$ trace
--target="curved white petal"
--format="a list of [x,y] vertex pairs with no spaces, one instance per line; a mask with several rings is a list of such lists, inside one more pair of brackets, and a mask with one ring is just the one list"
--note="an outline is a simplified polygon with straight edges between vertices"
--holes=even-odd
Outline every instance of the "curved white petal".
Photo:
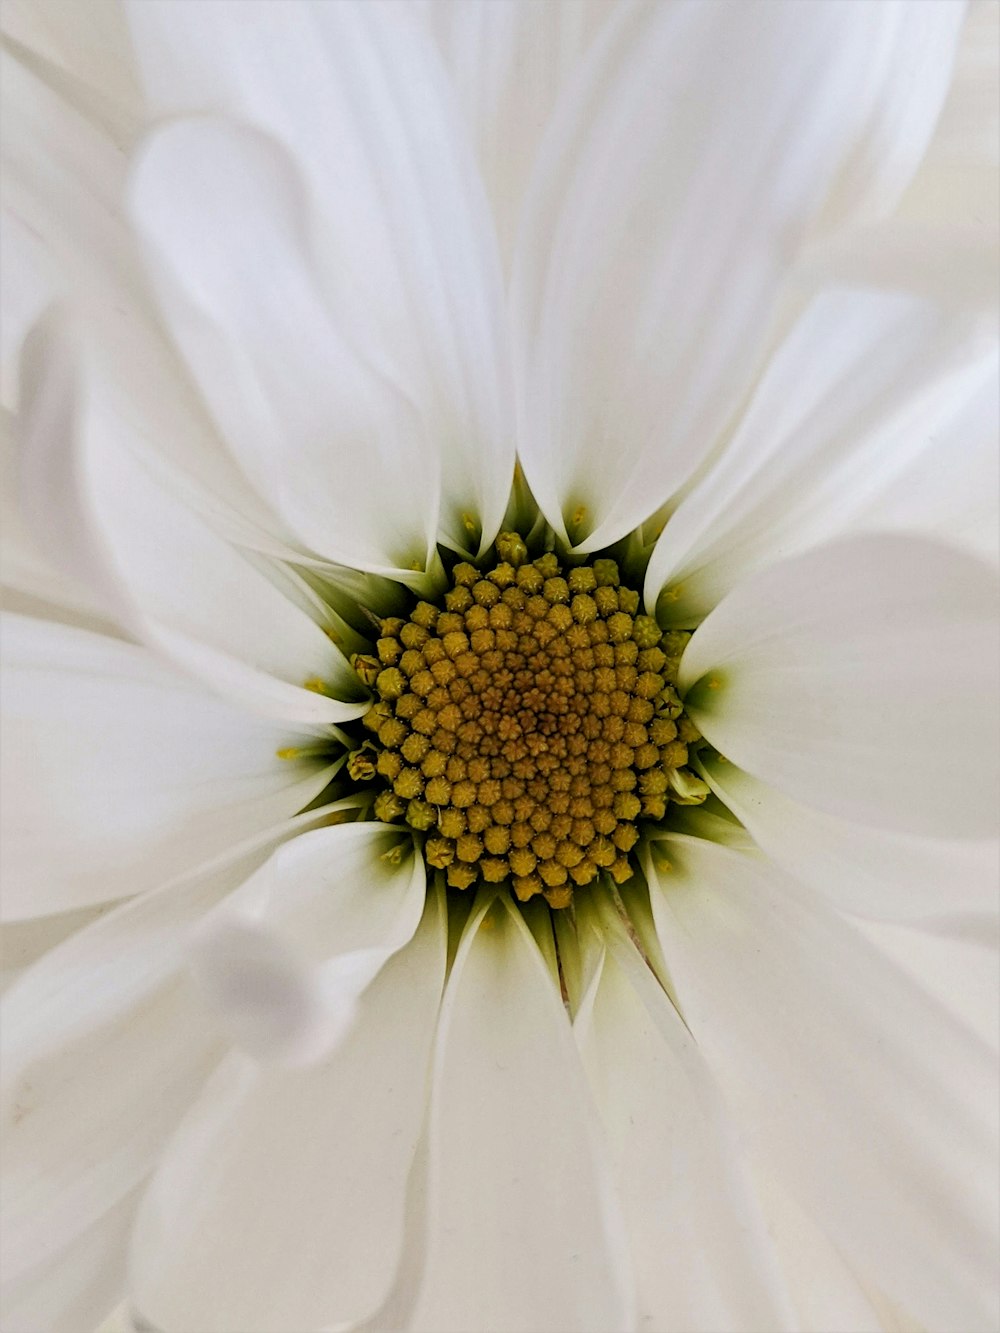
[[[83,575],[137,636],[239,703],[284,721],[316,725],[347,720],[365,711],[364,691],[346,659],[320,627],[174,493],[164,475],[131,448],[131,429],[108,401],[102,376],[87,362],[70,329],[56,313],[37,325],[26,345],[23,368],[21,491],[23,512],[34,530],[49,533],[52,555],[67,573]],[[304,687],[307,681],[321,681],[333,698]]]
[[996,1309],[996,1091],[993,1053],[833,912],[814,899],[808,906],[778,869],[764,859],[690,838],[670,837],[660,844],[666,863],[649,856],[646,867],[659,938],[688,1026],[726,1094],[748,1148],[805,1205],[858,1272],[874,1273],[878,1285],[930,1327],[987,1328]]
[[237,884],[260,858],[258,854],[127,904],[50,952],[14,986],[4,1000],[5,1150],[2,1207],[6,1282],[52,1259],[134,1189],[153,1168],[165,1140],[224,1048],[217,1030],[205,1022],[204,1008],[184,969],[187,934],[203,912]]
[[111,904],[100,904],[45,916],[11,920],[0,919],[0,992],[4,991],[47,952],[63,942],[70,936],[113,908]]
[[836,908],[862,917],[915,923],[927,918],[962,918],[969,914],[996,914],[1000,869],[1000,849],[993,839],[959,841],[934,835],[933,826],[922,836],[867,826],[806,805],[718,757],[705,756],[698,767],[715,792],[740,819],[769,857],[795,878],[824,896]]
[[296,1065],[323,1059],[344,1038],[358,1020],[360,998],[390,957],[410,940],[420,920],[427,886],[423,859],[399,830],[374,821],[364,821],[307,832],[281,848],[245,885],[206,919],[195,938],[193,970],[209,1003],[236,1043],[258,1058]]
[[260,831],[226,855],[109,912],[45,954],[3,997],[2,1024],[4,1152],[0,1210],[4,1250],[3,1282],[16,1285],[78,1243],[86,1248],[84,1234],[145,1179],[156,1163],[169,1134],[224,1050],[224,1040],[187,973],[192,934],[206,913],[251,876],[278,843],[328,818],[324,811]]
[[760,571],[736,587],[693,634],[681,663],[680,679],[689,712],[707,739],[735,764],[782,792],[831,815],[909,834],[969,838],[994,836],[1000,784],[1000,722],[996,690],[1000,650],[996,626],[997,578],[990,566],[948,547],[905,537],[872,535],[830,544]]
[[84,10],[71,0],[12,0],[3,7],[3,34],[69,75],[97,89],[105,96],[126,104],[134,104],[139,97],[134,58],[122,10],[117,0],[96,0]]
[[[232,140],[196,162],[190,136],[141,170],[135,207],[177,294],[202,303],[202,312],[250,360],[261,394],[303,438],[287,447],[300,492],[284,497],[283,509],[324,555],[384,567],[424,557],[427,532],[436,536],[438,477],[441,485],[440,531],[458,546],[491,542],[508,501],[514,462],[499,259],[485,195],[444,72],[416,18],[397,6],[286,4],[256,7],[251,24],[240,2],[184,7],[142,0],[128,8],[149,96],[162,112],[210,111],[231,114],[260,128],[288,150],[303,178],[304,193],[274,178],[283,173],[244,158]],[[235,437],[236,409],[229,403],[229,442],[260,480],[261,463],[254,438],[244,438],[249,407]],[[308,196],[308,258],[285,213],[300,208]],[[186,354],[193,355],[193,331],[175,307],[170,320]],[[235,273],[250,264],[253,292],[242,291]],[[338,472],[321,467],[317,429]],[[196,183],[204,170],[213,178],[207,193]],[[319,396],[310,412],[299,395]],[[320,481],[321,498],[311,501],[309,489]],[[273,283],[258,281],[263,264]],[[268,372],[271,357],[283,368]]]
[[918,532],[955,544],[997,564],[1000,560],[1000,402],[996,361],[987,367],[980,383],[954,404],[955,410],[936,427],[939,456],[924,455],[912,457],[896,477],[889,480],[858,516],[858,525],[870,529]]
[[549,118],[565,88],[569,86],[603,20],[614,11],[614,0],[509,0],[501,4],[469,3],[465,0],[417,0],[451,75],[488,191],[503,256],[509,262],[522,209],[524,191]]
[[[43,619],[56,619],[87,628],[114,634],[113,616],[103,600],[77,578],[62,571],[46,556],[44,535],[34,530],[19,507],[20,471],[13,416],[4,408],[0,408],[0,595],[4,609],[34,614]],[[40,607],[36,613],[27,608]]]
[[4,672],[2,747],[3,775],[3,915],[7,919],[50,914],[143,891],[226,850],[304,808],[330,780],[329,761],[278,758],[278,750],[315,739],[240,712],[150,657],[142,648],[68,627],[5,615],[1,628]]
[[602,952],[594,992],[575,1021],[576,1036],[610,1145],[613,1168],[624,1211],[638,1291],[639,1328],[653,1330],[683,1329],[688,1333],[756,1333],[797,1327],[760,1211],[756,1204],[722,1103],[689,1032],[629,938],[610,900],[602,898],[597,912],[583,899],[576,915],[589,944]]
[[378,1306],[390,1285],[401,1253],[407,1178],[425,1113],[430,1054],[444,974],[447,933],[443,893],[431,894],[417,935],[386,966],[362,999],[357,1027],[331,1057],[306,1071],[266,1071],[235,1059],[225,1064],[194,1106],[167,1151],[142,1207],[133,1246],[130,1284],[134,1304],[149,1322],[166,1329],[198,1328],[199,1333],[288,1333],[353,1324]]
[[948,518],[948,490],[957,498],[952,507],[954,537],[962,542],[975,512],[989,507],[989,454],[995,455],[995,435],[989,439],[988,399],[996,405],[997,343],[964,318],[949,316],[931,302],[879,292],[841,289],[815,298],[775,353],[733,437],[718,460],[671,516],[651,555],[646,577],[646,602],[668,623],[690,627],[702,619],[736,582],[769,563],[850,531],[897,527],[921,532],[938,527]]
[[175,486],[184,487],[190,502],[231,538],[281,552],[289,550],[276,518],[249,485],[209,425],[203,409],[155,321],[131,229],[123,210],[128,158],[120,146],[42,82],[34,71],[0,52],[5,93],[0,184],[4,222],[0,238],[4,296],[5,340],[2,389],[4,404],[13,405],[19,397],[17,360],[23,336],[55,299],[81,310],[89,342],[99,349],[101,378],[136,452],[148,454],[171,473]]
[[805,1330],[836,1330],[843,1333],[904,1333],[898,1326],[883,1324],[862,1283],[828,1237],[806,1210],[760,1169],[753,1172],[754,1191],[766,1218],[767,1227],[795,1306],[798,1319],[796,1327]]
[[447,985],[435,1055],[430,1119],[426,1259],[422,1285],[407,1328],[428,1333],[466,1333],[471,1329],[503,1329],[507,1333],[598,1333],[633,1327],[632,1297],[622,1229],[594,1113],[565,1012],[547,966],[521,914],[502,896],[478,905],[466,927]]
[[967,6],[950,89],[926,155],[891,218],[855,237],[840,237],[816,247],[805,259],[805,269],[884,287],[899,287],[928,294],[942,302],[974,308],[995,320],[995,293],[1000,272],[1000,193],[996,184],[1000,163],[1000,11],[994,3],[974,3]]
[[900,969],[910,975],[920,987],[929,992],[949,1011],[995,1051],[1000,1049],[1000,975],[996,962],[1000,951],[1000,930],[994,906],[990,931],[984,928],[978,938],[962,938],[904,924],[864,921],[858,923],[859,928],[870,942],[887,954]]
[[5,1286],[2,1303],[5,1333],[83,1333],[90,1333],[121,1301],[124,1294],[128,1243],[138,1200],[134,1191],[111,1207],[107,1213],[57,1253],[37,1267]]
[[740,404],[764,351],[782,283],[803,243],[820,228],[879,217],[895,202],[920,159],[945,94],[962,11],[956,4],[839,4],[718,5],[682,3],[626,6],[603,34],[587,73],[558,113],[537,161],[515,259],[514,284],[523,384],[521,448],[528,480],[551,525],[586,551],[607,545],[641,523],[692,475]]
[[839,233],[806,250],[796,276],[800,281],[906,292],[936,301],[942,308],[974,314],[989,328],[996,328],[996,309],[992,295],[1000,278],[1000,247],[996,239],[996,222],[988,229],[958,220],[945,225],[892,217],[889,221],[847,233]]

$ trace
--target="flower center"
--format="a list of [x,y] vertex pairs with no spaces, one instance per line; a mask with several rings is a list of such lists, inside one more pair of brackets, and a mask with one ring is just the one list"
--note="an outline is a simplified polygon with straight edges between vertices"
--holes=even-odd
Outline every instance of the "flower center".
[[509,881],[522,902],[542,893],[552,907],[568,906],[574,886],[584,886],[605,870],[619,883],[633,873],[627,855],[639,839],[639,820],[662,820],[670,799],[686,804],[704,799],[704,786],[683,767],[697,732],[683,712],[673,684],[687,634],[662,633],[655,619],[639,612],[639,593],[621,584],[617,562],[605,558],[563,569],[553,552],[532,560],[520,535],[502,533],[490,569],[457,563],[441,605],[420,600],[408,617],[381,620],[376,659],[356,659],[356,668],[378,697],[362,721],[374,737],[352,753],[347,769],[355,779],[381,782],[373,813],[384,822],[402,821],[424,834],[426,863],[445,871],[448,885],[464,890],[480,882]]

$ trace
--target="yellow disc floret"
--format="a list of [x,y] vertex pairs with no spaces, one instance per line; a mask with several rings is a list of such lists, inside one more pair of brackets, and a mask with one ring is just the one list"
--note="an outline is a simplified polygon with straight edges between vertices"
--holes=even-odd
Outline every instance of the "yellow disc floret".
[[427,835],[423,853],[429,865],[443,870],[451,887],[468,888],[479,882],[508,882],[522,902],[541,893],[554,908],[568,905],[575,886],[584,886],[604,870],[620,883],[632,873],[627,855],[639,838],[638,822],[663,819],[669,801],[688,803],[705,798],[704,783],[686,769],[688,745],[698,737],[672,684],[687,634],[662,633],[655,619],[639,612],[639,594],[621,584],[617,563],[607,558],[564,569],[552,552],[531,561],[520,536],[504,532],[496,541],[497,563],[484,572],[467,563],[456,564],[441,606],[419,601],[407,619],[384,619],[373,657],[359,659],[361,672],[377,697],[363,720],[371,737],[355,767],[384,784],[373,805],[377,819],[404,822]]

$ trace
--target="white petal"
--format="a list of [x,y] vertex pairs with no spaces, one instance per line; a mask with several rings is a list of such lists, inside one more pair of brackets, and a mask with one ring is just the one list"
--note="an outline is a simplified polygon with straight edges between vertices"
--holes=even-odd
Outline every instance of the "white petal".
[[246,884],[203,923],[195,942],[194,971],[208,1001],[235,1041],[259,1058],[295,1065],[324,1058],[357,1021],[359,1000],[389,958],[411,938],[421,918],[426,888],[423,858],[397,830],[372,820],[320,829],[300,836],[280,849]]
[[44,954],[111,909],[111,905],[103,904],[51,915],[12,921],[0,920],[0,990],[5,990]]
[[99,352],[99,375],[136,452],[149,455],[196,507],[231,538],[283,554],[289,553],[288,535],[225,450],[155,320],[132,231],[123,211],[128,156],[117,142],[41,81],[37,73],[1,53],[5,102],[2,132],[4,225],[1,233],[5,317],[4,402],[11,405],[19,398],[17,358],[24,335],[53,301],[65,302],[80,312],[88,343]]
[[277,750],[314,739],[243,714],[157,662],[140,648],[70,627],[4,616],[3,834],[4,916],[8,919],[58,912],[142,891],[196,865],[301,810],[329,781],[329,761],[278,758]]
[[318,811],[257,834],[229,854],[108,913],[43,956],[5,996],[3,1005],[4,1153],[0,1204],[4,1246],[4,1281],[14,1283],[52,1262],[129,1194],[155,1166],[166,1139],[223,1050],[223,1042],[187,973],[191,934],[205,914],[256,870],[278,843],[329,817]]
[[998,640],[996,628],[997,583],[991,567],[945,546],[910,538],[872,535],[831,544],[765,569],[738,585],[695,632],[681,661],[680,678],[692,717],[710,742],[733,762],[780,791],[832,815],[880,828],[948,837],[994,837],[1000,778],[1000,720],[997,716]]
[[507,1333],[603,1333],[632,1326],[632,1301],[622,1232],[590,1099],[566,1016],[550,973],[520,913],[501,897],[476,908],[467,926],[447,986],[435,1058],[429,1137],[429,1188],[426,1267],[416,1307],[407,1326],[428,1333],[466,1333],[471,1329],[502,1329]]
[[[17,390],[13,361],[22,336],[56,295],[87,288],[94,294],[96,307],[103,310],[111,298],[129,290],[128,247],[123,223],[114,206],[126,172],[124,154],[112,141],[78,115],[5,49],[0,56],[5,91],[2,145],[3,262],[5,331],[3,399],[7,407],[16,404]],[[95,291],[99,284],[106,288],[100,298]]]
[[922,154],[944,95],[962,12],[955,4],[839,4],[717,5],[695,2],[623,8],[605,31],[588,71],[558,114],[537,161],[515,259],[514,286],[525,385],[521,445],[527,478],[550,523],[586,550],[608,545],[650,515],[694,472],[740,404],[766,344],[781,285],[803,242],[823,226],[880,216],[894,203]]
[[860,922],[859,927],[869,941],[882,950],[921,987],[934,995],[942,1005],[993,1049],[1000,1048],[1000,977],[997,966],[1000,932],[994,910],[991,931],[983,930],[980,938],[964,939],[909,926],[878,922]]
[[88,1333],[120,1303],[124,1293],[127,1247],[137,1203],[136,1194],[126,1196],[67,1246],[40,1266],[3,1287],[4,1333],[74,1333]]
[[511,0],[502,4],[470,4],[463,0],[429,0],[423,10],[452,78],[488,190],[503,255],[509,261],[522,207],[524,190],[548,120],[564,88],[570,83],[599,27],[614,7],[610,0],[551,0],[541,5],[532,0]]
[[266,853],[257,851],[130,903],[87,928],[44,957],[4,998],[5,1149],[3,1203],[5,1280],[12,1280],[56,1255],[138,1185],[154,1165],[165,1140],[224,1048],[184,968],[188,933],[204,911],[244,879]]
[[138,101],[138,87],[129,36],[120,5],[114,0],[96,0],[84,11],[71,0],[12,0],[3,7],[3,31],[6,36],[61,69],[72,78],[84,81],[105,95],[127,104]]
[[961,221],[945,226],[893,217],[890,221],[853,232],[841,233],[805,251],[797,276],[800,280],[910,292],[936,301],[943,307],[978,315],[988,327],[996,327],[995,303],[990,296],[1000,278],[1000,250],[996,238],[996,222],[988,229]]
[[892,218],[852,239],[840,238],[833,244],[821,244],[806,262],[812,266],[880,285],[927,292],[945,303],[964,303],[995,319],[995,294],[1000,266],[1000,192],[997,188],[997,172],[1000,165],[1000,12],[994,3],[968,4],[949,93],[926,154]]
[[734,764],[706,756],[698,767],[714,790],[740,819],[769,857],[803,884],[817,890],[836,908],[867,918],[915,922],[925,918],[963,918],[968,914],[996,914],[999,853],[995,839],[959,841],[934,836],[933,827],[923,836],[875,828],[837,817],[804,804],[749,775]]
[[[357,717],[366,707],[360,682],[331,640],[269,580],[172,492],[165,477],[131,449],[131,430],[108,402],[101,374],[91,374],[69,327],[56,314],[40,322],[25,347],[23,386],[22,508],[35,530],[52,533],[53,554],[67,573],[82,572],[136,635],[238,702],[284,721],[319,725]],[[321,680],[335,699],[303,688],[308,680]]]
[[796,1326],[760,1212],[751,1192],[719,1095],[681,1018],[628,938],[613,906],[601,900],[599,918],[581,902],[578,921],[603,954],[593,999],[574,1024],[581,1052],[608,1135],[636,1273],[641,1329],[706,1333],[791,1329]]
[[753,1176],[755,1191],[767,1220],[767,1226],[793,1296],[799,1320],[797,1327],[806,1330],[836,1330],[840,1333],[887,1333],[885,1328],[859,1280],[814,1219],[765,1173],[756,1170]]
[[818,899],[807,906],[779,870],[762,859],[691,838],[673,837],[662,842],[669,868],[647,859],[647,872],[660,941],[681,1001],[683,1015],[739,1120],[747,1147],[807,1208],[858,1271],[874,1273],[879,1285],[931,1327],[978,1328],[990,1325],[996,1278],[996,1108],[994,1060],[990,1051]]
[[917,456],[871,500],[870,506],[859,515],[859,526],[883,530],[921,532],[960,546],[996,564],[1000,558],[1000,458],[997,447],[1000,430],[1000,400],[997,393],[997,370],[994,362],[972,393],[955,403],[955,411],[937,426],[939,456]]
[[0,579],[4,608],[114,634],[115,630],[109,609],[80,579],[61,572],[44,553],[44,535],[31,528],[19,506],[20,469],[12,415],[0,407]]
[[443,894],[433,893],[416,937],[389,962],[363,999],[355,1031],[327,1061],[305,1072],[263,1071],[232,1060],[222,1068],[188,1116],[166,1154],[142,1209],[133,1249],[131,1288],[136,1307],[155,1325],[169,1329],[197,1328],[200,1333],[292,1333],[352,1323],[375,1310],[390,1286],[401,1251],[406,1182],[425,1111],[431,1045],[443,981],[447,932]]
[[255,485],[304,543],[329,558],[389,573],[428,560],[436,523],[437,457],[401,395],[354,354],[322,299],[317,268],[310,262],[301,218],[307,204],[290,162],[277,145],[255,132],[216,120],[182,121],[158,132],[148,143],[137,166],[131,197],[135,221],[147,242],[164,317],[224,436]]
[[[970,433],[963,418],[971,401],[984,394],[996,400],[996,344],[971,322],[946,315],[930,302],[876,292],[834,290],[812,301],[773,357],[734,436],[718,460],[670,518],[652,554],[646,576],[646,602],[653,607],[665,582],[658,613],[672,625],[696,625],[737,581],[774,560],[851,531],[898,526],[922,530],[919,496],[942,487],[954,473],[952,488],[967,497],[969,504],[955,513],[954,531],[959,539],[977,505],[974,486],[989,480],[989,471],[971,466],[985,429]],[[886,503],[897,509],[897,524],[886,523]]]
[[[251,344],[266,344],[290,377],[281,405],[300,424],[304,413],[294,391],[320,393],[310,433],[326,412],[324,432],[351,497],[326,479],[322,496],[337,506],[324,520],[299,496],[295,518],[318,538],[312,543],[331,556],[345,551],[349,536],[362,540],[356,560],[381,561],[409,542],[419,557],[424,529],[409,516],[418,504],[422,522],[435,526],[428,496],[438,488],[433,462],[440,453],[443,531],[453,543],[479,542],[478,521],[483,542],[491,541],[508,500],[514,460],[506,370],[499,260],[486,200],[442,68],[414,16],[397,6],[287,4],[257,7],[251,25],[240,2],[185,8],[143,1],[129,8],[149,96],[163,111],[207,110],[228,112],[259,127],[285,146],[301,171],[310,202],[311,264],[294,244],[255,250],[254,285],[265,253],[283,299],[267,315],[275,330],[234,329],[235,309],[221,310],[200,282],[217,260],[178,255],[186,240],[178,233],[167,261],[189,296],[195,282],[210,305],[204,314],[224,321],[251,358]],[[394,447],[383,437],[391,427],[381,418],[378,438],[367,446],[349,433],[355,400],[347,381],[335,393],[325,378],[359,376],[353,354],[378,377],[371,391],[381,398],[396,390],[416,415]],[[226,209],[239,209],[238,232],[266,205],[252,182],[238,199],[226,178],[213,180],[214,200],[205,200],[195,229],[226,225]],[[161,209],[161,229],[190,228],[191,202],[154,201],[148,189],[141,207],[143,227],[150,227],[149,208]],[[288,328],[306,317],[325,332],[320,346],[283,349]],[[317,465],[308,439],[300,443],[299,486],[305,491]],[[163,191],[188,190],[179,164],[173,163]],[[308,287],[325,289],[299,300],[297,286],[305,272]],[[398,468],[410,488],[411,510],[404,508]],[[264,241],[255,218],[247,254]],[[257,183],[285,194],[267,173]],[[236,439],[234,446],[250,455],[253,443]],[[242,261],[234,255],[226,266],[231,273]]]

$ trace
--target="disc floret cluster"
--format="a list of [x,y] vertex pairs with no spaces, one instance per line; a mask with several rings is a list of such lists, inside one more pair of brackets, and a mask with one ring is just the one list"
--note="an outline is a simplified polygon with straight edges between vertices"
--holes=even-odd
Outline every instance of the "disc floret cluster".
[[419,600],[408,616],[382,619],[375,657],[356,658],[355,667],[377,697],[362,722],[370,737],[350,757],[351,776],[377,783],[373,814],[382,821],[404,823],[425,835],[424,857],[455,888],[508,881],[522,902],[541,893],[553,908],[569,905],[573,891],[606,871],[618,883],[633,874],[628,855],[640,837],[640,822],[662,820],[670,800],[688,804],[704,799],[705,787],[686,767],[689,745],[699,738],[673,686],[687,634],[661,631],[655,619],[639,612],[639,593],[622,585],[617,562],[606,558],[565,568],[551,551],[533,559],[518,534],[502,533],[489,568],[457,563],[440,605]]

